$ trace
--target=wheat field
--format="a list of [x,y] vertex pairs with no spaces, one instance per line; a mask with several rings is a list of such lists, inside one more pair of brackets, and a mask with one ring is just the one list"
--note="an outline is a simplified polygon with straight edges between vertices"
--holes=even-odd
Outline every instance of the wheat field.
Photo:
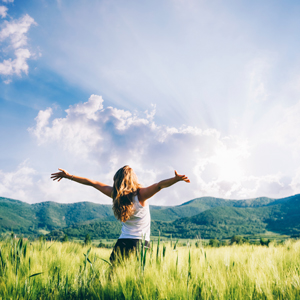
[[167,243],[153,246],[149,249],[141,249],[127,260],[115,266],[110,266],[109,259],[111,249],[84,246],[78,243],[70,242],[25,242],[21,240],[10,239],[0,242],[0,299],[300,299],[300,241],[287,240],[283,245],[270,244],[269,246],[236,245],[217,248],[203,247],[175,247]]

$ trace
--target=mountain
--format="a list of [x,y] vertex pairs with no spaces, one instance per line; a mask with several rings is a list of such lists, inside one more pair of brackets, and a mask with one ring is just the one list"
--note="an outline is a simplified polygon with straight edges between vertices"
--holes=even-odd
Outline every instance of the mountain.
[[220,198],[208,197],[201,197],[189,201],[177,206],[172,207],[162,208],[158,210],[152,210],[151,213],[152,220],[163,221],[172,221],[184,217],[190,217],[215,207],[260,207],[265,206],[277,200],[275,199],[264,197],[256,198],[244,200],[228,200]]
[[279,199],[269,204],[268,207],[272,212],[269,217],[266,221],[268,225],[267,228],[268,230],[276,232],[283,234],[294,235],[300,235],[300,195],[297,195],[289,197],[283,199]]
[[[276,200],[267,198],[262,198],[261,205],[257,199],[238,201],[232,201],[230,206],[221,206],[212,208],[191,217],[181,218],[169,223],[160,223],[156,224],[159,230],[168,234],[172,233],[173,236],[189,238],[193,238],[200,235],[204,238],[228,238],[234,235],[244,235],[264,233],[266,231],[272,231],[280,234],[293,235],[300,235],[300,195],[294,196]],[[155,234],[155,228],[153,228],[153,234]],[[220,204],[224,204],[221,200]]]
[[[174,207],[158,208],[152,209],[151,234],[156,236],[160,233],[162,236],[178,238],[193,238],[197,237],[208,238],[229,238],[235,235],[246,235],[261,234],[270,231],[276,232],[280,234],[295,235],[300,234],[299,229],[300,195],[293,196],[281,199],[261,198],[242,200],[227,200],[219,198],[206,197],[198,198]],[[108,223],[95,220],[90,222],[90,224],[78,225],[63,231],[71,237],[79,236],[83,237],[88,233],[95,238],[103,238],[108,237]],[[110,235],[115,238],[119,237],[121,224],[110,227]],[[189,217],[178,218],[173,221],[169,221],[176,216],[185,215],[193,215]],[[201,213],[195,214],[196,212],[203,210]]]
[[202,197],[200,198],[196,198],[187,202],[184,203],[178,206],[178,208],[188,207],[192,207],[201,209],[201,211],[204,211],[214,207],[226,206],[231,207],[260,207],[268,205],[276,201],[287,201],[283,199],[276,199],[265,197],[261,197],[243,200],[231,200],[219,198],[209,197]]
[[38,226],[42,227],[46,225],[48,229],[52,229],[69,226],[78,223],[96,219],[100,219],[112,221],[115,220],[111,207],[111,205],[101,205],[89,202],[82,202],[70,204],[61,204],[53,202],[41,202],[43,203],[33,204],[33,210],[37,217],[39,223]]
[[[242,200],[228,200],[220,198],[208,197],[197,198],[174,207],[150,206],[152,222],[151,227],[151,235],[158,235],[159,230],[164,236],[191,238],[198,236],[205,238],[217,237],[222,238],[227,238],[237,234],[241,235],[262,233],[266,231],[273,231],[281,234],[300,235],[300,194],[286,198],[274,199],[265,197]],[[121,225],[115,218],[110,205],[105,205],[87,202],[68,204],[61,204],[53,202],[45,202],[33,204],[29,204],[16,200],[0,197],[0,232],[12,231],[26,235],[39,235],[41,229],[53,232],[52,236],[67,234],[71,237],[82,237],[89,233],[93,233],[94,238],[114,238],[119,236]]]
[[17,233],[31,234],[38,233],[38,229],[52,230],[69,226],[82,222],[97,219],[107,220],[111,221],[115,220],[111,209],[111,205],[101,205],[89,202],[84,202],[69,204],[61,204],[53,202],[45,202],[33,204],[29,204],[16,200],[0,197],[0,231],[4,232],[7,231],[13,231]]
[[0,232],[11,231],[15,230],[15,228],[22,230],[26,233],[30,232],[29,229],[35,222],[35,218],[36,218],[31,205],[23,202],[6,198],[0,197]]

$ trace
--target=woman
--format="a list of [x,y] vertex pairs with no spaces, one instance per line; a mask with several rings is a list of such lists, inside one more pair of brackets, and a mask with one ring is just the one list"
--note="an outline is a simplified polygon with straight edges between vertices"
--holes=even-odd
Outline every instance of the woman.
[[117,171],[113,178],[114,182],[112,187],[103,183],[74,175],[70,175],[67,171],[59,168],[60,172],[51,174],[51,179],[59,181],[64,178],[70,179],[79,183],[91,186],[97,189],[104,194],[113,199],[113,210],[115,217],[123,223],[122,228],[122,232],[112,252],[110,259],[113,263],[116,259],[118,251],[123,255],[127,256],[129,252],[135,249],[138,245],[141,239],[145,239],[145,245],[148,246],[150,239],[150,225],[151,221],[148,200],[150,198],[162,189],[170,186],[180,181],[190,182],[187,176],[183,175],[179,175],[175,170],[175,176],[169,179],[163,180],[148,187],[143,188],[138,182],[135,172],[127,165]]

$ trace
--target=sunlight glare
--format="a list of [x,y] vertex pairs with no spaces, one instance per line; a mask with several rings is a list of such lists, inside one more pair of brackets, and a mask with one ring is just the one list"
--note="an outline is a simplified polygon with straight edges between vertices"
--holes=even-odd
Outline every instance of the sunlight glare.
[[222,148],[224,149],[220,150],[214,158],[214,162],[217,166],[218,172],[218,176],[219,180],[234,181],[240,181],[241,179],[244,175],[244,171],[241,165],[241,153],[240,153],[236,150],[230,150]]

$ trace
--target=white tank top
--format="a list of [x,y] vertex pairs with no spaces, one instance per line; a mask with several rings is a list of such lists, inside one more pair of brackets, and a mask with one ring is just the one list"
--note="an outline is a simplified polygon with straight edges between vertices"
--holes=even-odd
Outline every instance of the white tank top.
[[141,239],[145,238],[146,241],[150,241],[150,226],[151,220],[148,201],[144,207],[139,203],[138,196],[136,195],[137,196],[133,196],[134,208],[134,213],[126,222],[122,222],[123,226],[122,227],[122,232],[119,238],[120,239]]

